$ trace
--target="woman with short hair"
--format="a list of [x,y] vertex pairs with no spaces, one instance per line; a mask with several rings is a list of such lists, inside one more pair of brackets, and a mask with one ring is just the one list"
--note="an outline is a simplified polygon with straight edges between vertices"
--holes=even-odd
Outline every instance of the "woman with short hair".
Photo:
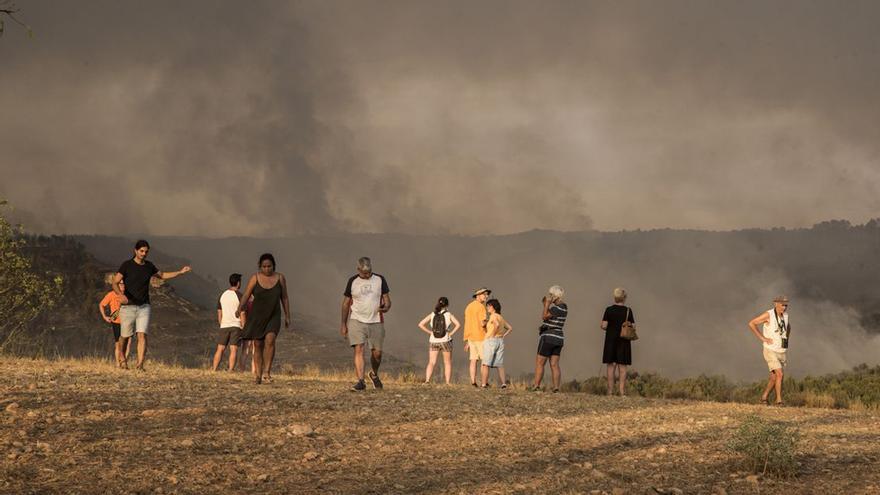
[[[433,311],[420,321],[418,326],[421,330],[429,335],[429,359],[425,373],[425,384],[430,383],[433,372],[437,362],[438,354],[443,352],[445,382],[448,386],[451,382],[452,370],[452,354],[453,342],[452,337],[462,325],[448,309],[450,303],[446,297],[440,297]],[[431,324],[431,329],[426,325]]]
[[561,380],[560,356],[564,343],[563,327],[568,316],[568,308],[563,299],[565,290],[556,284],[548,289],[548,293],[543,297],[542,324],[539,330],[539,339],[536,360],[534,384],[531,390],[536,391],[541,390],[541,384],[543,377],[545,365],[549,359],[551,371],[553,393],[559,392]]
[[626,396],[626,367],[632,364],[631,349],[631,341],[620,337],[621,329],[625,320],[635,324],[634,316],[632,310],[624,304],[627,298],[627,291],[622,288],[615,288],[613,292],[614,304],[606,308],[601,322],[601,328],[606,332],[603,353],[603,363],[607,365],[607,395],[613,395],[614,387],[614,375],[617,371],[618,377],[619,395]]

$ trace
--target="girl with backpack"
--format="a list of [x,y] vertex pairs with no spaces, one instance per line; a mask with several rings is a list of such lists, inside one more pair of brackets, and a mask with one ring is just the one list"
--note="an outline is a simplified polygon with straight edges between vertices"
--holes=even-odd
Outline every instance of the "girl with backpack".
[[448,311],[449,303],[447,297],[440,297],[433,311],[420,321],[418,326],[421,330],[429,335],[429,360],[425,373],[425,383],[430,383],[432,374],[436,365],[438,354],[443,351],[445,381],[447,385],[451,383],[452,367],[452,354],[453,342],[452,337],[459,329],[461,325],[454,315]]

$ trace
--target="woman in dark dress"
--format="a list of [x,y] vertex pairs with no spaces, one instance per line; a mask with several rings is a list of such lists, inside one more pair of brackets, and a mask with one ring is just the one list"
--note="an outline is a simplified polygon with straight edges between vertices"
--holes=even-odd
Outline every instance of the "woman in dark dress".
[[246,322],[242,334],[242,340],[252,340],[254,347],[254,372],[255,383],[272,382],[271,369],[274,358],[276,337],[281,328],[281,314],[283,308],[285,329],[290,325],[290,314],[286,280],[283,274],[275,272],[275,259],[270,253],[262,254],[259,261],[259,271],[251,277],[241,300],[237,315],[242,311],[253,294],[251,311],[246,315]]
[[603,355],[603,361],[607,366],[607,395],[613,395],[614,385],[614,375],[616,370],[618,376],[619,390],[620,396],[626,396],[626,368],[632,363],[631,352],[631,341],[620,337],[621,329],[624,321],[635,322],[632,310],[624,305],[628,294],[624,288],[616,288],[613,292],[614,304],[606,308],[601,323],[601,328],[606,331],[605,336]]

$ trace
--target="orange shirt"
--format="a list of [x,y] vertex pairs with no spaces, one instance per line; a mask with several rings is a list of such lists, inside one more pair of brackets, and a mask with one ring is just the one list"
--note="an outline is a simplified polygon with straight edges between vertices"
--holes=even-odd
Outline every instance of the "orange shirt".
[[465,309],[465,318],[463,339],[466,341],[481,342],[485,339],[486,329],[482,326],[486,318],[487,312],[485,306],[477,300],[473,300]]
[[119,316],[119,312],[121,305],[120,297],[113,291],[106,294],[99,304],[102,311],[106,316],[106,312],[105,308],[109,305],[111,314],[110,317],[112,323],[120,324],[121,320]]

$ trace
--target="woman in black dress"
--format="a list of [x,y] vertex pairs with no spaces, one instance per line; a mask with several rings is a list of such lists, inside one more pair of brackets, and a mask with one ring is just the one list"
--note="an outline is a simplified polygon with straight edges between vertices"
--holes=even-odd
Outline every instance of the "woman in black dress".
[[618,374],[619,392],[621,396],[625,396],[626,376],[627,366],[632,364],[631,351],[631,341],[620,337],[621,328],[624,321],[635,322],[632,310],[624,305],[628,294],[624,288],[616,288],[613,292],[614,304],[606,308],[601,323],[601,328],[606,331],[605,336],[603,355],[603,361],[607,366],[607,395],[613,395],[615,370]]
[[272,382],[271,369],[274,358],[276,337],[281,328],[281,313],[283,308],[285,329],[290,325],[290,314],[286,280],[283,274],[275,272],[275,260],[272,254],[267,253],[260,256],[259,265],[260,270],[250,278],[246,289],[240,300],[241,302],[237,314],[243,311],[252,294],[253,296],[252,306],[247,316],[245,326],[242,333],[242,340],[253,340],[254,348],[254,369],[255,383]]

